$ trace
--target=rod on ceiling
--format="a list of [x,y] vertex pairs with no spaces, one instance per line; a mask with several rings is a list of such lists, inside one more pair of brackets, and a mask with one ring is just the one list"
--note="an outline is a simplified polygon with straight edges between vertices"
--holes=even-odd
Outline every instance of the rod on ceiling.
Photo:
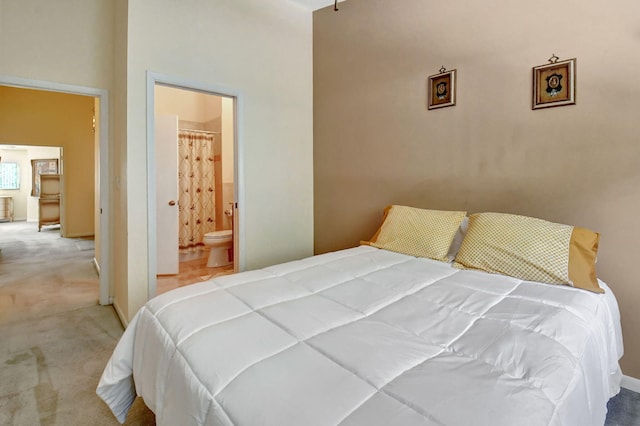
[[337,4],[338,0],[335,0],[334,5],[334,11],[338,11],[339,10],[337,6]]
[[212,131],[200,130],[188,129],[184,128],[180,128],[177,130],[182,131],[193,132],[197,133],[210,134],[221,134],[221,132]]

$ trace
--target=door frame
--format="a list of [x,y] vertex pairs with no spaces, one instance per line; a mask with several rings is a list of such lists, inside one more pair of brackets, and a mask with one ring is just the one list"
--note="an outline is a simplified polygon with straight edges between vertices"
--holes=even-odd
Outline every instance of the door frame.
[[245,225],[245,220],[243,212],[244,204],[244,172],[243,143],[241,119],[243,106],[243,94],[237,90],[159,73],[147,70],[146,102],[147,116],[147,187],[148,263],[148,300],[157,295],[157,240],[156,229],[157,223],[156,200],[155,120],[155,88],[156,84],[175,88],[230,98],[234,98],[234,195],[235,199],[234,218],[234,271],[239,272],[245,270],[245,249],[244,245]]
[[[113,296],[110,292],[109,283],[110,262],[109,249],[111,245],[109,208],[110,204],[109,171],[110,158],[109,143],[109,105],[108,90],[53,82],[0,75],[0,85],[77,95],[87,96],[98,99],[100,112],[99,141],[99,162],[100,172],[99,176],[100,200],[100,256],[99,279],[99,304],[106,305],[113,303]],[[102,212],[103,207],[106,211]]]

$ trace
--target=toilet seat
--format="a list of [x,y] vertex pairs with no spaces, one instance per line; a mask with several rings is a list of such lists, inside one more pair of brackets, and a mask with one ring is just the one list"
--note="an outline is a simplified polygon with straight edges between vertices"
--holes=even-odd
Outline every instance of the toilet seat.
[[204,239],[207,240],[214,241],[227,240],[232,238],[232,230],[223,230],[219,231],[214,231],[207,233],[204,235]]

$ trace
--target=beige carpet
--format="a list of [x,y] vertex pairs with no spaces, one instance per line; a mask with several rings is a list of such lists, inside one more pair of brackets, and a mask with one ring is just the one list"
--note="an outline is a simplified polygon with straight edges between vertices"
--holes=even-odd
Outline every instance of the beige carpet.
[[[123,329],[112,308],[98,305],[0,326],[0,425],[119,425],[108,408],[97,396],[95,391],[100,376]],[[153,413],[138,399],[128,417],[126,424],[135,425],[152,425],[156,423]]]
[[[0,425],[118,425],[117,421],[95,392],[100,376],[123,330],[113,308],[98,306],[99,289],[98,277],[93,265],[93,239],[62,239],[57,228],[43,228],[42,232],[37,232],[37,223],[15,222],[0,224]],[[130,425],[154,425],[154,414],[138,399],[127,420]]]

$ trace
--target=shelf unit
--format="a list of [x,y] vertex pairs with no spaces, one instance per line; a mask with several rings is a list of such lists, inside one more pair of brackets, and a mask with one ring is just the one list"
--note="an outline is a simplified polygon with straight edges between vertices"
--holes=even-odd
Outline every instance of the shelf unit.
[[43,226],[60,225],[60,174],[44,174],[40,176],[39,218],[38,225],[38,231],[40,231]]
[[2,195],[0,198],[0,222],[7,222],[5,221],[13,222],[14,218],[13,205],[13,196],[8,196]]

